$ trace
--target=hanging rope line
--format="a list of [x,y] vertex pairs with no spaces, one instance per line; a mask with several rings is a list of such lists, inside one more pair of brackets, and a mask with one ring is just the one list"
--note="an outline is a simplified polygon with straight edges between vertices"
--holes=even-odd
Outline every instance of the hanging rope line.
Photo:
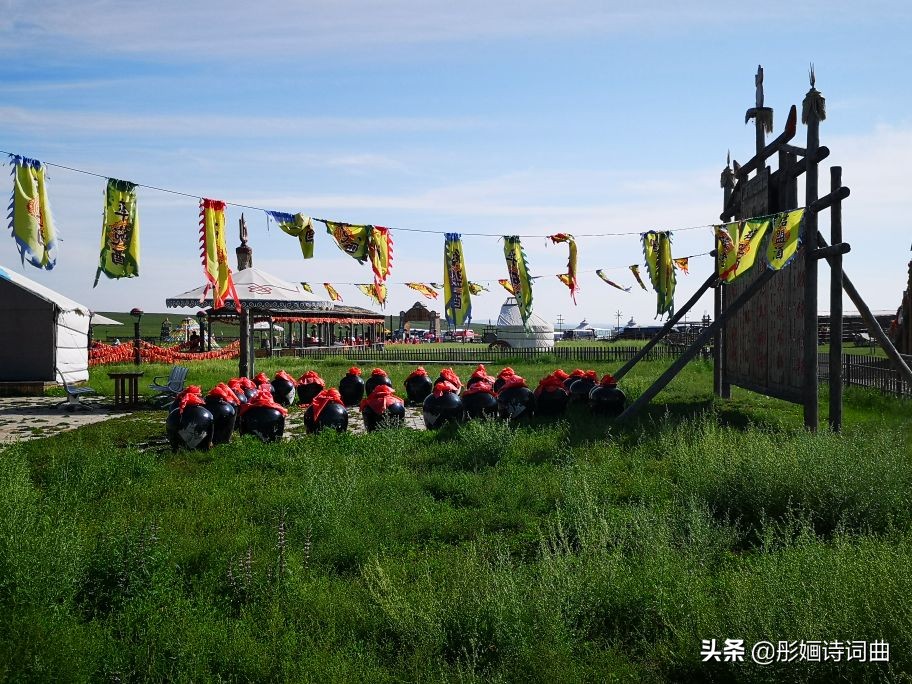
[[[207,195],[189,193],[157,186],[133,182],[136,186],[160,192],[199,200]],[[623,236],[638,236],[647,231],[632,231],[611,232],[599,233],[573,233],[575,238],[618,237]],[[110,176],[66,165],[50,162],[41,162],[47,166],[62,169],[72,172],[95,177],[107,180]],[[398,232],[405,232],[435,234],[441,235],[453,231],[387,226],[391,230]],[[267,213],[274,210],[261,207],[228,201],[224,201],[225,205],[256,211],[261,211]],[[713,228],[715,224],[706,224],[702,225],[664,229],[673,232],[679,232]],[[503,238],[503,233],[461,232],[461,236],[469,236]],[[547,235],[535,234],[519,234],[520,238],[547,238]],[[0,154],[10,157],[23,156],[4,150],[0,150]],[[326,223],[326,219],[314,217],[313,220]]]

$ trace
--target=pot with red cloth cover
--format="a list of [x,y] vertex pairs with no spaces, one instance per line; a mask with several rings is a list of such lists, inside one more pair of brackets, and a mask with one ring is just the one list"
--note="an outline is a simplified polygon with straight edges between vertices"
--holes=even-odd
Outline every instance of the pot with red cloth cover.
[[346,375],[339,381],[339,390],[344,406],[357,406],[365,394],[365,383],[361,376],[361,369],[357,367],[351,367]]
[[581,369],[574,369],[570,374],[565,377],[563,383],[565,388],[569,394],[571,391],[572,384],[577,380],[586,377],[586,372]]
[[472,419],[496,417],[498,412],[497,399],[494,393],[492,383],[488,382],[484,380],[476,379],[474,383],[467,386],[462,395],[462,400],[464,409],[467,416]]
[[505,367],[498,374],[493,384],[493,389],[496,394],[500,392],[509,378],[515,375],[515,371],[510,367]]
[[325,428],[330,428],[340,432],[345,432],[348,427],[348,413],[344,405],[339,391],[334,388],[328,388],[316,395],[304,414],[304,423],[308,433],[315,433]]
[[595,370],[590,370],[585,372],[584,376],[579,378],[572,383],[569,390],[571,402],[583,401],[587,401],[591,390],[598,385],[598,378]]
[[536,413],[545,416],[556,416],[564,413],[569,402],[569,395],[563,385],[563,378],[553,373],[541,380],[534,393],[536,400]]
[[[257,394],[258,390],[258,385],[250,379],[246,377],[241,377],[237,379],[239,383],[243,388],[243,390],[248,400]],[[261,373],[261,375],[265,375]]]
[[214,417],[214,426],[212,440],[213,444],[228,443],[235,428],[240,402],[234,391],[224,383],[218,383],[208,394],[205,399],[205,406]]
[[401,427],[404,421],[405,413],[405,406],[403,400],[399,397],[395,396],[393,388],[385,385],[378,385],[370,395],[361,401],[360,406],[366,430],[370,432],[382,427]]
[[590,410],[595,414],[618,416],[624,411],[626,399],[624,392],[617,387],[617,382],[611,374],[606,374],[601,380],[599,384],[591,390],[588,399]]
[[285,421],[288,411],[274,400],[267,384],[263,383],[255,396],[248,400],[247,404],[243,405],[240,410],[241,434],[253,434],[265,442],[271,442],[280,440],[284,432]]
[[284,370],[279,370],[272,381],[272,394],[274,400],[284,406],[291,406],[295,401],[296,397],[297,381],[289,374]]
[[178,394],[173,406],[166,420],[166,432],[173,453],[181,447],[193,450],[208,450],[212,442],[214,426],[214,418],[211,412],[207,409],[199,386],[189,386]]
[[506,378],[503,387],[497,395],[497,401],[498,413],[500,417],[509,420],[527,419],[533,416],[535,412],[535,397],[532,391],[527,386],[524,379],[515,374]]
[[450,382],[456,389],[458,394],[462,389],[462,383],[460,379],[452,368],[445,368],[441,370],[439,377],[435,380],[434,384],[441,382]]
[[492,387],[495,380],[494,376],[488,375],[484,364],[479,364],[476,369],[472,374],[466,384],[466,389],[470,388],[475,384],[481,382],[486,382],[492,385]]
[[260,372],[253,378],[253,382],[255,387],[257,391],[262,391],[264,385],[268,386],[268,390],[272,395],[273,391],[271,382],[268,376],[264,372]]
[[417,404],[423,403],[426,397],[432,393],[434,384],[430,379],[424,367],[420,366],[408,376],[405,381],[405,386],[407,398],[409,402]]
[[378,385],[386,385],[392,387],[393,385],[387,373],[383,369],[377,368],[373,368],[371,375],[367,380],[364,387],[366,396],[369,396]]
[[425,424],[428,429],[436,429],[449,421],[458,421],[462,419],[464,411],[463,403],[455,386],[451,382],[444,381],[436,383],[431,394],[423,401],[423,416]]
[[[239,378],[233,378],[226,383],[233,392],[237,398],[240,404],[245,404],[248,399],[243,386],[241,383]],[[236,426],[240,425],[236,420]]]
[[309,404],[317,394],[325,389],[325,382],[316,371],[311,370],[306,372],[298,379],[297,388],[297,396],[299,404]]

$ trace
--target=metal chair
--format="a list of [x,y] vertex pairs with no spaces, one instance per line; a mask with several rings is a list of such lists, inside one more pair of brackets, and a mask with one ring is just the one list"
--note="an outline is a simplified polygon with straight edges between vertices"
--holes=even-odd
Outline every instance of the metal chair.
[[83,395],[90,394],[94,394],[95,390],[90,387],[78,387],[70,385],[62,372],[59,368],[55,368],[55,372],[61,379],[62,385],[67,397],[66,400],[55,405],[54,409],[64,407],[70,411],[78,409],[89,411],[91,407],[81,402],[79,398]]
[[159,404],[165,404],[171,401],[183,390],[189,369],[182,366],[173,366],[166,381],[163,385],[159,381],[165,377],[163,376],[154,377],[149,389],[157,390],[159,394],[152,400]]

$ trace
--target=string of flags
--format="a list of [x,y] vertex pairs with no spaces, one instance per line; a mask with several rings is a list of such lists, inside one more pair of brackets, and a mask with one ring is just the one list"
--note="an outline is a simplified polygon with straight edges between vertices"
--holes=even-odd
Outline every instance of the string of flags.
[[[515,298],[525,325],[533,312],[533,281],[546,276],[532,276],[521,238],[542,236],[498,236],[481,233],[444,233],[444,256],[443,283],[402,282],[428,299],[437,299],[442,290],[445,318],[450,325],[463,326],[471,321],[471,297],[490,291],[481,283],[468,280],[461,235],[480,235],[503,238],[507,277],[496,281]],[[765,267],[776,270],[787,267],[802,243],[803,208],[721,225],[694,226],[677,230],[712,228],[715,240],[717,276],[725,282],[732,282],[752,268],[766,243]],[[323,223],[339,250],[363,264],[370,263],[373,282],[353,284],[381,308],[386,305],[388,294],[387,282],[393,266],[392,228],[377,225],[348,223],[271,210],[262,210],[283,232],[298,240],[303,259],[314,259],[316,236],[314,221]],[[13,186],[8,212],[9,228],[23,262],[49,271],[56,265],[58,238],[47,194],[46,163],[8,152]],[[140,224],[136,189],[140,184],[107,177],[99,259],[93,287],[103,274],[110,279],[138,277],[140,269]],[[229,297],[239,307],[225,242],[225,201],[199,197],[199,252],[206,282],[205,295],[212,291],[214,308],[221,308]],[[672,230],[639,232],[648,277],[657,297],[656,317],[673,314],[677,271],[689,275],[689,259],[703,254],[675,258],[672,254]],[[574,304],[579,287],[576,236],[561,232],[543,237],[552,243],[568,245],[567,272],[554,274],[568,289]],[[605,284],[629,294],[632,288],[608,278],[603,268],[593,271]],[[642,290],[648,291],[637,263],[628,268]],[[340,303],[343,299],[332,283],[323,283],[330,300]],[[605,233],[597,236],[633,235],[638,233]],[[302,289],[314,293],[310,283],[301,282]],[[161,188],[151,189],[187,196],[191,195]],[[94,173],[63,167],[72,171],[98,176]],[[438,232],[414,229],[395,229],[417,232]]]

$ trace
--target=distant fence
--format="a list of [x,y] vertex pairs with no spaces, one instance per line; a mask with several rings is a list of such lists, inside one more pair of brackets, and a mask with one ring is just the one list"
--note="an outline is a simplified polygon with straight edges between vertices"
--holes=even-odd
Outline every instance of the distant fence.
[[[898,371],[894,369],[891,361],[885,358],[871,355],[842,354],[843,366],[842,372],[844,385],[873,388],[885,393],[900,397],[912,397],[912,388]],[[820,353],[818,357],[819,376],[821,380],[829,381],[829,354]],[[912,362],[912,357],[904,357],[907,363]]]
[[[500,359],[512,359],[531,360],[548,357],[561,361],[604,363],[627,361],[638,353],[642,347],[631,346],[528,348],[490,348],[484,345],[468,345],[458,348],[439,348],[433,345],[421,345],[416,347],[396,347],[384,346],[386,348],[340,347],[291,348],[273,350],[272,356],[288,356],[308,358],[333,357],[342,357],[354,360],[369,359],[379,361],[427,363],[450,363],[490,362]],[[660,345],[651,350],[645,358],[650,360],[676,358],[680,353],[680,348]]]

